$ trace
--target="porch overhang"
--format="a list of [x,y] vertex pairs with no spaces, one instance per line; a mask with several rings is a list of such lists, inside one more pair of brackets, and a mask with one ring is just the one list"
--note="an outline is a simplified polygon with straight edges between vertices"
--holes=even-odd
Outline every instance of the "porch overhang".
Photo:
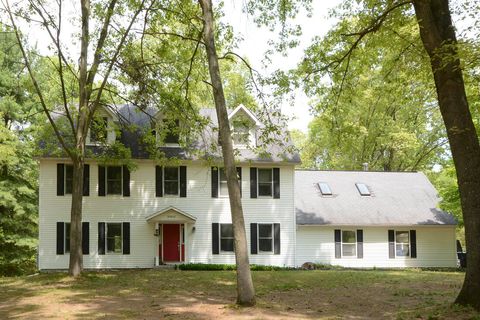
[[185,212],[179,209],[172,206],[166,208],[152,214],[146,217],[146,221],[149,223],[159,223],[163,224],[182,223],[190,223],[194,224],[197,218],[196,217]]

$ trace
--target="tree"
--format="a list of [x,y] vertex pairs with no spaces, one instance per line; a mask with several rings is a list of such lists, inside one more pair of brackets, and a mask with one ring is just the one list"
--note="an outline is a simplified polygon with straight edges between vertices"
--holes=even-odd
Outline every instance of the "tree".
[[0,275],[17,275],[35,270],[35,256],[37,228],[37,167],[33,159],[34,147],[31,139],[34,128],[35,111],[29,98],[29,80],[23,71],[24,67],[21,61],[21,54],[14,35],[10,29],[0,24],[0,35],[2,39],[0,43],[0,102],[0,242]]
[[219,126],[219,137],[223,158],[227,182],[231,212],[234,235],[234,244],[237,269],[237,303],[241,305],[255,305],[255,294],[250,269],[246,237],[245,226],[241,201],[240,190],[234,159],[233,147],[227,110],[216,49],[214,33],[214,20],[212,4],[210,0],[198,0],[203,12],[203,33],[204,45],[206,50],[211,81],[216,110]]
[[[372,35],[382,28],[389,28],[396,30],[401,27],[401,19],[412,14],[411,5],[413,6],[423,47],[427,54],[433,75],[439,109],[443,119],[457,175],[465,229],[468,262],[464,284],[456,302],[465,305],[471,305],[480,311],[480,242],[477,241],[480,236],[480,199],[478,195],[480,191],[480,146],[470,111],[463,80],[462,67],[458,53],[458,44],[452,22],[448,0],[415,0],[411,1],[397,1],[381,3],[366,1],[357,4],[350,1],[344,5],[345,12],[343,18],[354,18],[361,24],[360,28],[353,30],[346,30],[342,42],[337,45],[336,52],[326,64],[323,56],[316,56],[317,62],[324,65],[310,72],[320,74],[339,72],[346,75],[349,71],[350,63],[354,57],[357,49],[365,45]],[[390,44],[383,43],[384,47]]]
[[[29,0],[25,8],[18,3],[11,7],[8,0],[2,0],[2,4],[8,15],[27,69],[40,104],[58,140],[60,146],[73,163],[73,183],[72,194],[69,275],[78,276],[83,268],[82,241],[82,215],[83,175],[86,153],[86,139],[89,128],[101,103],[105,88],[108,87],[109,78],[120,53],[128,39],[130,31],[139,16],[145,9],[146,0],[132,2],[113,0],[95,3],[93,7],[90,0],[80,0],[81,9],[79,33],[80,50],[78,62],[78,69],[66,43],[62,41],[63,14],[65,9],[62,0],[58,1],[54,4]],[[58,103],[61,107],[63,116],[66,120],[66,126],[60,128],[51,112],[58,106],[48,104],[48,100],[27,53],[22,33],[17,26],[19,18],[23,18],[32,25],[37,22],[51,42],[55,57],[53,64],[55,68],[55,76],[61,91],[61,99]],[[74,77],[77,86],[73,98],[66,86],[66,80],[68,76]],[[112,18],[116,15],[128,17],[117,21]],[[90,26],[93,22],[97,28],[94,33],[90,31]],[[65,138],[64,128],[68,128],[67,134],[71,139]],[[92,50],[89,49],[92,43],[96,43]],[[89,61],[90,55],[94,60]]]

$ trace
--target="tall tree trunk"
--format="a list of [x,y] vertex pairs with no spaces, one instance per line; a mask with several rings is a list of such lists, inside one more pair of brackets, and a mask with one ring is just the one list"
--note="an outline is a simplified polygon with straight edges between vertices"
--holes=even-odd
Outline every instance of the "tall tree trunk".
[[81,43],[79,65],[79,113],[77,118],[75,138],[76,146],[74,157],[72,157],[73,167],[73,180],[71,212],[70,249],[69,274],[75,277],[81,274],[83,267],[82,238],[82,209],[83,187],[83,176],[85,156],[85,137],[87,133],[89,114],[88,98],[91,91],[91,87],[88,83],[87,78],[88,77],[87,66],[89,39],[90,0],[81,0]]
[[467,267],[464,284],[455,302],[464,305],[470,305],[480,311],[480,170],[480,146],[467,101],[461,67],[457,52],[457,41],[451,19],[448,0],[414,0],[414,6],[422,40],[430,59],[436,87],[440,109],[446,128],[457,176],[465,227],[465,233],[467,252]]
[[250,269],[245,228],[242,206],[241,201],[240,189],[235,166],[231,134],[223,88],[221,78],[215,44],[214,33],[214,20],[211,0],[198,0],[203,12],[204,33],[203,34],[208,59],[209,71],[212,84],[216,110],[219,126],[219,137],[220,137],[225,170],[226,174],[234,235],[235,251],[237,270],[237,304],[242,305],[251,306],[255,304],[255,294]]

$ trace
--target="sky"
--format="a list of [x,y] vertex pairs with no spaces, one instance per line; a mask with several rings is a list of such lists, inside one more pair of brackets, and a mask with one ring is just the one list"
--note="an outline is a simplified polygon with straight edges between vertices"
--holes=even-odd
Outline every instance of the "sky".
[[[328,10],[339,4],[341,0],[313,1],[313,10],[311,18],[307,17],[306,12],[301,12],[293,23],[301,25],[303,31],[299,46],[289,51],[287,57],[276,54],[272,56],[272,63],[268,70],[263,69],[261,63],[265,56],[265,52],[269,49],[268,40],[276,38],[277,34],[269,31],[267,27],[259,28],[253,21],[253,17],[243,12],[243,6],[246,0],[224,0],[224,22],[228,22],[232,26],[235,33],[244,39],[239,43],[236,53],[247,58],[253,68],[264,76],[278,68],[287,70],[295,67],[302,57],[304,49],[308,46],[314,36],[320,36],[325,34],[333,24],[332,20],[327,18]],[[286,101],[281,107],[283,113],[291,118],[288,129],[297,129],[306,132],[312,117],[309,112],[309,100],[299,89],[295,94],[293,105]],[[74,0],[68,0],[64,2],[65,9],[62,33],[63,43],[69,43],[74,57],[79,45],[72,41],[72,34],[77,31],[70,19],[73,15],[77,17],[80,15],[78,1]],[[27,37],[31,43],[36,45],[40,53],[48,54],[48,46],[50,42],[47,34],[43,31],[39,32],[33,28],[20,24],[21,30],[29,30]],[[214,6],[219,2],[214,0]]]
[[[265,52],[269,49],[268,40],[276,37],[278,35],[271,32],[266,28],[258,28],[253,21],[253,17],[242,12],[243,5],[244,1],[232,0],[225,0],[225,15],[224,20],[230,24],[233,28],[235,33],[241,35],[244,40],[239,45],[237,52],[242,56],[247,57],[252,67],[264,74],[266,74],[274,69],[279,68],[286,70],[294,68],[303,56],[303,52],[308,46],[314,36],[321,36],[327,33],[329,29],[333,26],[334,21],[328,18],[328,11],[332,8],[340,3],[340,0],[318,1],[313,1],[313,8],[312,17],[308,18],[305,11],[299,14],[294,22],[302,27],[302,33],[299,46],[289,51],[287,58],[277,54],[273,57],[272,70],[263,70],[261,61],[265,56]],[[308,128],[308,124],[312,119],[309,110],[309,99],[299,89],[295,93],[294,103],[291,105],[286,102],[282,105],[282,112],[290,117],[289,129],[296,129],[306,132]]]

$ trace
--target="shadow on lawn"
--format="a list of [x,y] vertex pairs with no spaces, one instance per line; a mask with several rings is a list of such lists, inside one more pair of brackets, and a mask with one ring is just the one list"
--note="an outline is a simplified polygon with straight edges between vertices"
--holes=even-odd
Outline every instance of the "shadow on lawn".
[[[0,294],[0,318],[18,317],[23,318],[34,318],[55,317],[92,319],[99,318],[122,319],[164,319],[259,318],[263,319],[296,318],[305,319],[332,318],[411,318],[435,316],[439,313],[441,318],[459,314],[450,305],[461,283],[459,275],[455,275],[448,281],[445,274],[388,272],[337,272],[333,271],[291,272],[254,272],[258,303],[255,308],[236,308],[234,304],[236,296],[235,283],[235,273],[231,271],[210,272],[194,271],[125,270],[116,272],[85,272],[79,279],[72,279],[64,274],[42,274],[34,277],[11,281]],[[471,318],[471,312],[461,310],[460,318]]]

